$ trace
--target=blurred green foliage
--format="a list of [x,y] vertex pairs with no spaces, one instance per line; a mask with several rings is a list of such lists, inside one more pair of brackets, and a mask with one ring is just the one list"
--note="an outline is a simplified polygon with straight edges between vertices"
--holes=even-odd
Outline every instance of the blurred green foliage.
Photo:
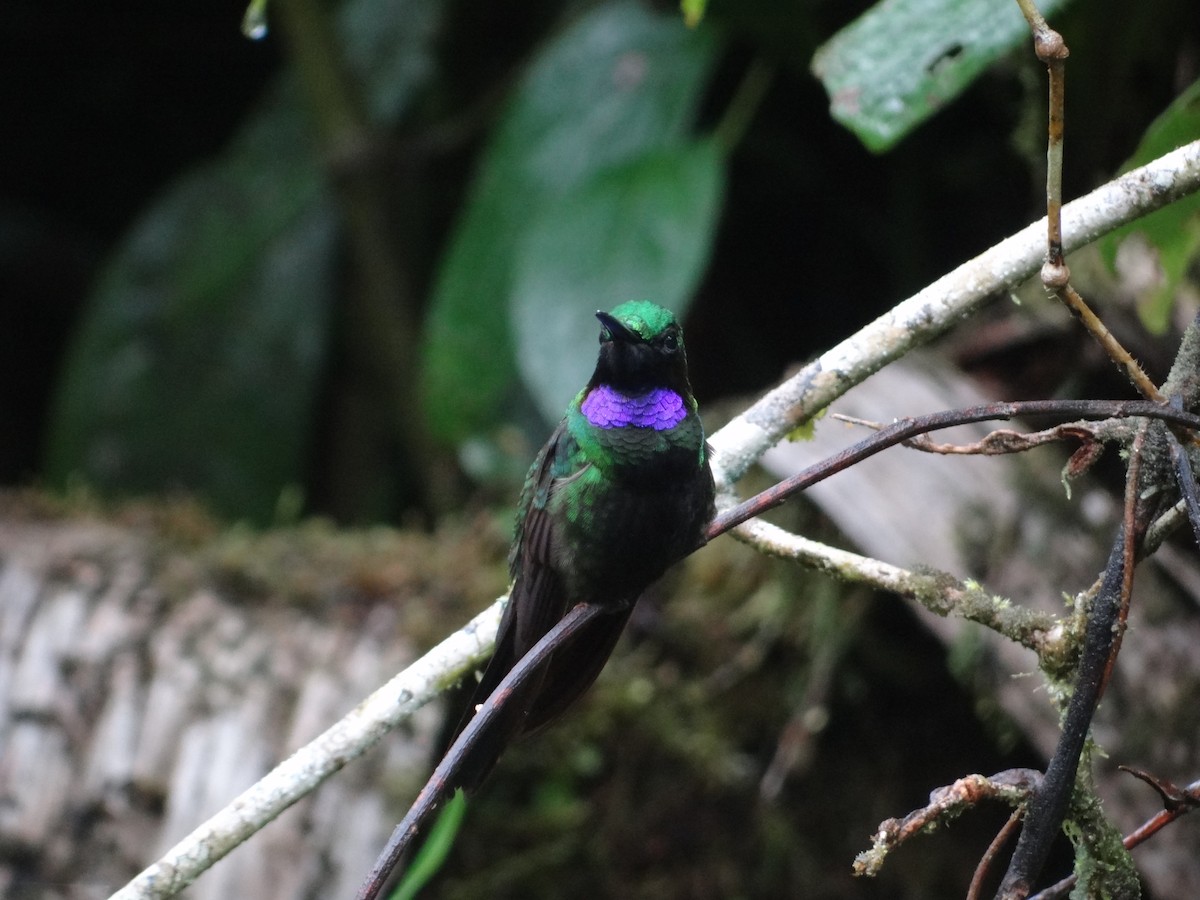
[[[664,253],[630,254],[635,234],[673,229],[678,204],[655,209],[644,204],[681,187],[671,166],[649,162],[686,145],[716,48],[710,33],[685,29],[676,18],[653,15],[637,4],[615,3],[599,6],[548,42],[533,60],[490,139],[439,272],[428,311],[424,399],[436,436],[449,441],[461,440],[508,418],[504,407],[516,388],[518,350],[537,353],[546,348],[568,365],[528,385],[552,392],[541,407],[552,422],[565,406],[561,385],[582,384],[595,335],[590,312],[622,301],[664,284],[662,270],[680,265]],[[706,247],[718,204],[711,202],[694,211],[708,220],[671,239],[692,244],[683,251],[692,259]],[[570,271],[571,260],[553,260],[555,271],[534,271],[546,262],[547,254],[586,253],[587,284],[567,285],[580,271]],[[679,310],[694,279],[684,277],[667,286],[674,294],[654,295],[657,301]],[[522,297],[519,289],[531,287],[538,296]],[[617,235],[629,236],[622,249],[616,247]],[[614,278],[599,295],[589,293]],[[525,333],[513,334],[514,321]]]
[[[321,459],[355,407],[378,446],[341,452],[337,465],[355,467],[357,485],[381,485],[389,465],[417,468],[414,480],[432,483],[469,441],[525,459],[530,447],[509,440],[512,422],[539,434],[583,383],[595,354],[594,310],[643,296],[685,313],[719,264],[720,241],[758,244],[744,273],[723,274],[722,327],[731,351],[776,373],[743,313],[756,302],[746,284],[784,259],[814,257],[812,281],[780,288],[794,298],[843,296],[846,254],[854,252],[853,275],[870,281],[874,259],[917,273],[926,218],[951,218],[943,205],[974,181],[982,193],[1013,193],[988,181],[992,148],[947,147],[952,164],[937,171],[919,154],[882,190],[843,145],[832,162],[782,131],[806,66],[819,74],[834,116],[872,150],[905,153],[899,142],[1028,38],[1014,4],[982,0],[883,0],[849,22],[855,10],[757,0],[737,5],[688,4],[684,15],[625,0],[490,10],[432,0],[344,0],[322,33],[351,89],[344,96],[287,71],[220,156],[163,191],[111,256],[90,299],[63,368],[48,431],[45,472],[54,484],[78,477],[113,492],[180,490],[199,493],[224,515],[263,522],[300,491],[337,490]],[[402,379],[381,383],[388,356],[355,336],[379,331],[372,320],[349,321],[372,273],[355,250],[362,228],[348,228],[347,178],[390,205],[384,247],[393,246],[411,296],[395,298],[420,329]],[[804,198],[828,194],[819,226],[759,220],[741,210],[737,230],[726,224],[734,181],[753,169],[758,189]],[[1155,240],[1170,278],[1178,278],[1197,243],[1195,220],[1182,204],[1165,211]],[[325,8],[295,0],[272,0],[271,36],[288,35],[285,54],[305,35],[275,22]],[[1149,37],[1106,64],[1114,73],[1145,64]],[[339,144],[316,124],[339,116],[364,128]],[[821,314],[844,333],[848,305],[838,301]],[[746,121],[765,119],[751,149],[739,146]],[[1149,135],[1139,159],[1174,138]],[[487,32],[498,21],[513,32],[506,44]],[[803,334],[820,340],[816,320]],[[368,515],[395,507],[376,501]]]
[[681,314],[704,271],[719,211],[724,170],[717,146],[709,139],[642,154],[624,164],[608,167],[543,206],[530,217],[513,256],[512,294],[510,304],[514,349],[524,383],[533,390],[539,410],[549,422],[557,418],[591,373],[597,325],[588,312],[597,307],[607,309],[631,297],[647,297]]
[[[1192,195],[1107,235],[1100,241],[1100,249],[1110,267],[1115,267],[1117,252],[1122,242],[1133,235],[1139,235],[1155,251],[1162,279],[1140,299],[1139,314],[1146,329],[1159,335],[1167,329],[1179,287],[1190,266],[1200,257],[1200,196]],[[1121,171],[1127,171],[1147,163],[1180,146],[1200,138],[1200,81],[1196,81],[1179,96],[1149,127],[1136,151]]]
[[286,92],[277,92],[219,161],[180,180],[145,214],[106,269],[68,355],[49,435],[47,473],[60,484],[78,473],[100,488],[130,492],[198,490],[216,507],[231,514],[269,518],[283,487],[300,481],[319,374],[324,361],[335,281],[332,261],[337,232],[298,102]]
[[[218,159],[180,178],[142,217],[107,266],[91,299],[65,362],[48,436],[46,474],[60,485],[78,477],[102,489],[123,492],[197,491],[222,514],[264,522],[273,519],[304,481],[339,290],[339,221],[304,98],[291,78],[282,79]],[[363,87],[363,102],[373,121],[394,124],[432,71],[431,47],[438,5],[430,0],[349,0],[335,22],[350,67]]]

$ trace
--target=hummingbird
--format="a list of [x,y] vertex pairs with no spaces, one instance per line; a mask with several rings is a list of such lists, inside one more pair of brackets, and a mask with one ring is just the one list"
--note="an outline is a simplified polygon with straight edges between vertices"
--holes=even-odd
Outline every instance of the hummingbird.
[[690,385],[682,330],[671,311],[647,301],[631,301],[596,315],[601,325],[596,369],[533,462],[522,490],[509,560],[511,589],[498,631],[494,653],[475,690],[457,732],[462,729],[513,666],[577,603],[596,604],[605,610],[513,694],[501,714],[466,753],[456,784],[470,793],[480,785],[511,740],[539,729],[557,718],[593,683],[612,651],[640,595],[674,563],[703,543],[704,528],[714,514],[714,488],[704,433]]

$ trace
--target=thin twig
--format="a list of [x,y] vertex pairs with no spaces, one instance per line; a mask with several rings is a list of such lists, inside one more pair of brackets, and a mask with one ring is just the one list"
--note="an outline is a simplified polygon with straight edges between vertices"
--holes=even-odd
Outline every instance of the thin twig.
[[1141,531],[1138,526],[1138,503],[1142,481],[1141,476],[1144,450],[1149,422],[1139,429],[1130,449],[1123,504],[1123,524],[1124,534],[1133,536],[1124,543],[1123,576],[1118,614],[1112,637],[1112,642],[1097,701],[1102,697],[1110,681],[1126,629],[1132,594],[1133,574],[1137,559],[1137,549],[1140,543]]
[[885,449],[925,433],[958,425],[1023,417],[1042,416],[1113,418],[1140,417],[1154,418],[1195,429],[1200,423],[1200,417],[1148,401],[1075,400],[1046,400],[1038,401],[1002,402],[899,420],[861,441],[795,474],[743,503],[719,513],[706,529],[706,539],[710,540],[738,525],[782,503],[795,494]]
[[[1010,429],[997,429],[987,434],[977,441],[966,444],[937,443],[924,434],[903,442],[904,446],[923,452],[939,455],[977,455],[981,456],[1004,455],[1022,452],[1047,444],[1073,438],[1087,445],[1116,435],[1105,435],[1103,439],[1097,432],[1101,425],[1092,424],[1067,423],[1037,432],[1021,432]],[[835,412],[831,418],[854,425],[860,425],[879,432],[884,426],[879,423]]]
[[968,889],[966,900],[977,900],[981,897],[984,883],[998,854],[1008,842],[1016,831],[1021,819],[1020,810],[1013,812],[989,845],[977,866]]
[[1035,770],[1019,768],[1004,771],[992,776],[969,775],[959,779],[951,785],[937,789],[930,794],[930,802],[925,806],[908,814],[904,819],[889,819],[881,823],[873,837],[873,848],[858,854],[853,866],[854,875],[873,876],[877,874],[887,854],[902,843],[934,824],[944,824],[985,799],[1000,799],[1015,807],[1023,803],[1036,792],[1043,776]]
[[[1069,283],[1064,282],[1060,285],[1052,288],[1056,295],[1081,322],[1101,345],[1111,360],[1124,371],[1129,380],[1145,398],[1159,402],[1165,402],[1165,398],[1154,383],[1137,362],[1090,308],[1082,297]],[[1065,265],[1061,269],[1070,276]]]
[[1047,247],[1046,260],[1041,273],[1043,283],[1077,317],[1144,397],[1160,402],[1164,399],[1153,382],[1132,356],[1094,313],[1083,298],[1070,284],[1070,272],[1065,262],[1062,229],[1062,175],[1064,156],[1063,147],[1065,127],[1065,64],[1070,52],[1061,34],[1051,28],[1032,0],[1016,0],[1030,27],[1037,58],[1047,66],[1049,94],[1047,136]]
[[1063,267],[1063,247],[1061,223],[1063,143],[1065,124],[1064,108],[1065,102],[1065,61],[1070,53],[1061,35],[1050,27],[1032,0],[1016,0],[1033,34],[1036,56],[1047,66],[1049,87],[1047,158],[1047,266]]

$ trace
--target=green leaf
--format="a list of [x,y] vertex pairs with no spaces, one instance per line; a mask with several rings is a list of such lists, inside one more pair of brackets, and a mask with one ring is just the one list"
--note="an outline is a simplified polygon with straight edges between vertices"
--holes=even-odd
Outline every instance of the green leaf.
[[712,44],[705,30],[689,30],[675,17],[655,15],[636,3],[603,4],[585,15],[547,44],[528,70],[487,149],[464,210],[441,265],[426,326],[424,403],[435,435],[454,443],[495,424],[518,387],[509,325],[515,255],[525,233],[545,205],[594,177],[597,172],[653,151],[684,144],[706,76],[714,57]]
[[[324,366],[337,259],[338,213],[324,187],[322,168],[301,97],[287,83],[277,85],[249,122],[217,159],[178,180],[148,209],[105,268],[67,358],[49,428],[46,471],[55,483],[79,475],[104,490],[142,492],[183,489],[200,492],[223,514],[266,522],[305,476],[305,450],[310,444],[318,379]],[[435,0],[353,0],[340,8],[338,22],[347,57],[362,81],[366,104],[377,121],[398,119],[430,70]]]
[[390,900],[413,900],[444,864],[453,845],[465,815],[467,804],[465,792],[458,788],[431,826],[428,836],[391,895]]
[[311,158],[293,148],[307,146],[305,126],[294,105],[275,103],[231,149],[226,163],[200,170],[177,184],[143,217],[102,277],[67,361],[50,430],[48,471],[56,483],[79,473],[102,488],[136,491],[201,488],[221,512],[266,519],[282,487],[299,479],[316,376],[323,361],[334,231]]
[[593,313],[631,299],[648,298],[681,314],[706,266],[720,208],[724,165],[713,141],[702,141],[647,153],[627,163],[597,172],[592,178],[540,208],[529,223],[516,251],[512,323],[521,373],[545,418],[554,422],[591,373],[599,329]]
[[[857,135],[864,145],[874,152],[884,152],[960,94],[991,63],[1023,42],[1033,48],[1029,28],[1013,0],[883,0],[835,35],[815,53],[811,67],[831,98],[831,115]],[[1039,8],[1046,17],[1065,5],[1065,0],[1039,0]]]
[[[1169,323],[1177,289],[1192,263],[1200,254],[1200,195],[1192,194],[1107,235],[1099,242],[1101,254],[1111,268],[1115,268],[1117,252],[1122,242],[1134,235],[1141,236],[1157,254],[1162,280],[1139,299],[1138,311],[1145,327],[1153,333],[1162,333]],[[1122,173],[1141,166],[1184,144],[1200,138],[1200,80],[1187,88],[1148,128],[1134,154],[1122,168]]]
[[828,408],[822,408],[808,420],[787,433],[786,440],[793,442],[805,442],[812,441],[815,436],[816,423],[820,420],[824,418],[828,411]]

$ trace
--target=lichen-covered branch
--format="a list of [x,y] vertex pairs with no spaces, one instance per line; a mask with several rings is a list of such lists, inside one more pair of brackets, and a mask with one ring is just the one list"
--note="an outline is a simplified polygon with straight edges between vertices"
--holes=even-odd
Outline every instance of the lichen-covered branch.
[[939,788],[931,793],[929,804],[910,813],[902,819],[888,819],[879,826],[870,849],[859,853],[854,862],[854,874],[862,876],[873,876],[877,874],[889,852],[910,838],[928,829],[947,823],[985,799],[997,799],[1016,807],[1024,803],[1041,782],[1041,773],[1030,769],[1011,769],[989,777],[978,775],[968,775],[945,787]]
[[1050,615],[1021,607],[1004,598],[989,593],[978,583],[961,580],[948,573],[929,570],[913,571],[808,539],[758,519],[754,519],[736,528],[732,533],[737,538],[770,555],[793,560],[846,582],[865,585],[912,599],[939,616],[954,615],[983,625],[1036,652],[1040,658],[1057,656],[1066,634],[1064,626]]

